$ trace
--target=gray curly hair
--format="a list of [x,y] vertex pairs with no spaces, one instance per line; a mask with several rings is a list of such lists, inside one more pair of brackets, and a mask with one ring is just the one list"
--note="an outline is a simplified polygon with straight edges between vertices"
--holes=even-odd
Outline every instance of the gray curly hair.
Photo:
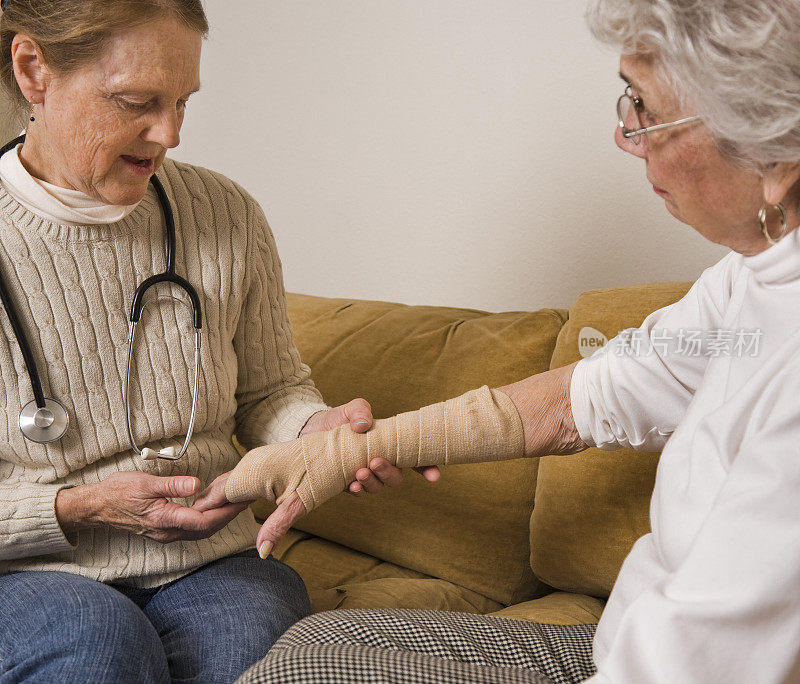
[[796,0],[589,0],[587,14],[589,28],[597,39],[621,49],[626,54],[650,54],[683,102],[691,106],[714,136],[721,151],[750,166],[763,167],[771,162],[800,162],[800,2]]

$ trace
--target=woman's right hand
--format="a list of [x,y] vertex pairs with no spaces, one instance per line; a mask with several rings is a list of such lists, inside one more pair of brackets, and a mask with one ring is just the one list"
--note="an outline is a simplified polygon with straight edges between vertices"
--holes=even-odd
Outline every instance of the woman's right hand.
[[162,477],[140,472],[119,472],[98,483],[60,490],[56,499],[56,516],[66,536],[72,536],[80,529],[109,526],[166,543],[178,540],[194,540],[209,537],[226,525],[247,507],[248,503],[231,503],[209,510],[201,511],[173,502],[168,499],[188,497],[197,493],[200,483],[197,478],[188,476]]

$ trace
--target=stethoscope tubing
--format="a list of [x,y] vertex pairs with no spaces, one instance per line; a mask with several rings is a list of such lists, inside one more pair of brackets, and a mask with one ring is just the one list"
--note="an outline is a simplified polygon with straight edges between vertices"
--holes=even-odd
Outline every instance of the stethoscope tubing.
[[[129,323],[128,350],[124,391],[126,426],[131,447],[136,453],[147,458],[154,457],[172,459],[180,458],[185,452],[191,440],[196,414],[202,330],[202,311],[200,299],[194,287],[185,279],[175,273],[175,255],[176,237],[174,217],[169,199],[160,180],[153,174],[149,180],[155,189],[164,218],[166,230],[166,271],[148,278],[137,287],[133,298]],[[144,305],[144,296],[150,288],[162,282],[174,283],[187,294],[191,302],[195,334],[194,375],[191,411],[187,433],[183,444],[177,456],[172,448],[163,449],[157,453],[146,448],[147,456],[137,445],[132,431],[130,403],[130,381],[135,333]],[[0,299],[5,309],[15,337],[23,357],[34,395],[34,401],[26,405],[20,414],[19,427],[26,438],[39,443],[48,443],[59,440],[66,432],[69,422],[67,411],[61,403],[45,396],[36,364],[31,349],[8,291],[0,273]],[[0,148],[1,156],[25,141],[24,133]]]
[[[158,196],[164,217],[166,229],[166,255],[167,265],[164,272],[151,276],[141,283],[134,293],[129,322],[128,351],[124,392],[126,423],[130,443],[133,450],[147,459],[153,458],[178,459],[184,454],[191,440],[196,414],[197,391],[199,382],[199,365],[202,324],[202,311],[199,297],[194,287],[186,280],[175,273],[175,245],[176,241],[174,218],[170,203],[162,184],[154,174],[150,180]],[[195,333],[195,355],[192,406],[186,437],[180,451],[175,455],[173,449],[165,448],[156,453],[150,450],[145,454],[138,446],[133,435],[130,404],[130,381],[135,333],[144,305],[144,296],[150,288],[162,282],[172,283],[184,290],[191,300]]]
[[[31,383],[36,405],[40,409],[45,407],[45,397],[35,361],[30,347],[20,322],[16,309],[6,288],[4,279],[0,276],[0,299],[5,309],[24,361]],[[25,141],[25,136],[21,135],[0,148],[0,157],[8,151]]]
[[181,457],[186,452],[192,436],[196,413],[197,394],[198,390],[201,341],[201,330],[195,327],[194,375],[192,397],[192,405],[188,427],[185,439],[180,451],[176,454],[170,449],[163,449],[156,453],[151,450],[146,454],[139,448],[133,436],[130,403],[130,381],[133,358],[133,352],[136,326],[136,322],[130,321],[129,326],[128,349],[124,389],[124,401],[126,416],[126,424],[130,445],[136,453],[143,456],[148,460],[152,458],[162,458],[170,460],[175,460]]

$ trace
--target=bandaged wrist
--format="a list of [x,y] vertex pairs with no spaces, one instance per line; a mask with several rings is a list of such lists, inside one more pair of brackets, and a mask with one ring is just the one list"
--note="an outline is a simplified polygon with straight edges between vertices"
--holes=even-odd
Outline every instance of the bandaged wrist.
[[511,399],[504,393],[485,386],[455,398],[390,418],[375,420],[372,428],[366,433],[354,433],[348,423],[330,431],[307,434],[292,441],[258,447],[248,452],[230,474],[225,489],[226,497],[233,502],[264,498],[280,503],[295,490],[309,512],[343,490],[355,479],[355,472],[367,466],[373,458],[380,457],[399,467],[441,465],[504,460],[522,457],[524,448],[523,428],[517,411]]

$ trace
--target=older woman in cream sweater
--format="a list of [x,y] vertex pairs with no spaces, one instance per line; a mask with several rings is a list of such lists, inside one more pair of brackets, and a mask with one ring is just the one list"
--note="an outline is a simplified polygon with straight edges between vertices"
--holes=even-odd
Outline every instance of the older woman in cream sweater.
[[[363,399],[329,410],[316,390],[293,344],[276,247],[262,210],[244,190],[220,174],[165,159],[166,150],[177,146],[188,99],[198,89],[201,42],[208,28],[200,0],[3,0],[0,22],[0,79],[25,114],[28,133],[0,157],[0,266],[4,311],[0,313],[0,568],[0,680],[141,682],[145,681],[230,682],[259,657],[290,624],[311,612],[305,588],[294,571],[273,559],[262,561],[252,548],[259,528],[245,503],[228,504],[204,511],[191,507],[195,494],[239,462],[232,435],[249,448],[343,425],[362,431],[371,425],[370,408]],[[196,390],[191,308],[186,292],[167,282],[149,289],[135,341],[129,397],[125,389],[131,299],[139,283],[166,270],[166,208],[175,213],[174,272],[192,285],[200,300],[203,328]],[[59,423],[48,409],[35,416],[24,435],[17,420],[25,406],[39,407],[32,366],[38,369],[41,391],[65,410]],[[182,450],[194,414],[194,432],[181,458],[145,460],[141,456]],[[362,487],[374,490],[380,480],[370,473]],[[31,357],[25,359],[19,339],[27,339]]]
[[[271,544],[291,521],[330,495],[365,458],[382,452],[398,462],[428,463],[571,453],[588,446],[662,450],[651,506],[652,532],[638,539],[624,562],[599,624],[562,627],[471,615],[422,611],[337,611],[316,615],[295,625],[242,681],[297,682],[367,681],[370,677],[387,682],[589,682],[616,684],[800,682],[800,292],[800,4],[794,0],[590,0],[588,18],[595,35],[621,49],[622,94],[618,101],[617,145],[643,161],[647,179],[673,215],[731,252],[705,271],[682,300],[650,315],[634,336],[621,334],[587,360],[494,390],[484,389],[377,425],[367,434],[314,439],[254,450],[224,481],[225,497],[214,487],[205,495],[222,503],[258,494],[278,497],[282,503],[258,539]],[[738,357],[713,354],[713,341],[741,329],[760,333],[760,353]],[[705,330],[702,353],[689,352],[680,330]],[[265,463],[270,453],[283,458],[280,478]],[[671,344],[652,344],[657,335]]]

